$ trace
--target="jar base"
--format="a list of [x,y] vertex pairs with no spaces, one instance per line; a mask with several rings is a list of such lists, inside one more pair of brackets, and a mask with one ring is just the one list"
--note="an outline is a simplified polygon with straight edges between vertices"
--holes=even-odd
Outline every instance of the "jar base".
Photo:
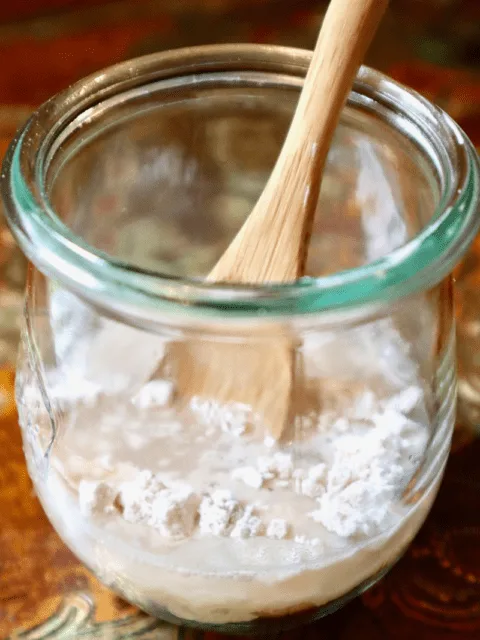
[[391,564],[343,596],[321,606],[308,608],[289,614],[277,616],[262,616],[255,619],[243,622],[236,622],[216,624],[179,618],[166,609],[144,601],[140,602],[127,598],[130,602],[152,616],[160,620],[179,626],[207,632],[214,632],[222,634],[245,636],[260,636],[267,637],[274,633],[284,632],[310,624],[340,609],[353,599],[365,592],[385,576],[394,565]]

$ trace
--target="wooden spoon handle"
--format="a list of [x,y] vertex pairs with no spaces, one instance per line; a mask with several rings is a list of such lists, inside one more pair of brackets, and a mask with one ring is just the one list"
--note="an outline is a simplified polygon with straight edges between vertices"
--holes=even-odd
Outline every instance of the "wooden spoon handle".
[[[293,201],[282,209],[287,212],[290,207],[297,208],[301,205],[293,200],[303,196],[303,207],[306,211],[303,220],[301,215],[295,221],[297,228],[288,230],[289,238],[298,237],[299,251],[304,253],[299,261],[300,271],[297,276],[303,276],[313,221],[316,210],[319,190],[325,163],[343,106],[347,99],[359,67],[388,5],[388,0],[331,0],[320,32],[295,115],[271,180],[272,185],[285,185],[294,181],[298,187],[283,191],[286,195],[290,193]],[[303,192],[298,191],[299,175],[304,175]],[[287,230],[291,220],[286,220]],[[292,168],[295,173],[292,177]]]
[[288,156],[288,149],[297,144],[299,135],[316,147],[315,151],[316,157],[325,159],[344,103],[349,93],[359,67],[388,5],[388,0],[331,0],[316,45],[291,127],[285,143],[282,155]]
[[[303,275],[324,165],[341,111],[352,85],[359,66],[388,5],[388,0],[331,0],[320,33],[291,126],[272,174],[253,211],[227,250],[209,276],[210,281],[263,282],[281,282],[292,281]],[[265,236],[269,242],[262,242]]]

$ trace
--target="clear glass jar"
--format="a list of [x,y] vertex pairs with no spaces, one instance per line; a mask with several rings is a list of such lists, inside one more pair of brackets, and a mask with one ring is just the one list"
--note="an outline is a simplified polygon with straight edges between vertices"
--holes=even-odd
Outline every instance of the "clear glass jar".
[[[361,69],[337,131],[323,184],[305,279],[293,284],[257,287],[212,285],[201,282],[254,205],[278,154],[309,60],[309,52],[273,47],[230,45],[172,51],[132,60],[81,81],[40,108],[12,143],[2,175],[2,190],[10,226],[31,262],[17,382],[17,398],[29,470],[49,518],[66,543],[106,584],[157,617],[232,632],[253,632],[284,628],[327,614],[374,582],[398,559],[425,519],[435,497],[449,449],[455,410],[455,346],[451,270],[472,241],[479,224],[479,166],[469,141],[448,116],[412,92],[368,68]],[[289,339],[295,358],[290,420],[276,440],[253,409],[240,403],[219,407],[214,398],[183,398],[176,392],[174,343],[244,350],[274,349]],[[232,375],[233,361],[225,359],[225,375]]]

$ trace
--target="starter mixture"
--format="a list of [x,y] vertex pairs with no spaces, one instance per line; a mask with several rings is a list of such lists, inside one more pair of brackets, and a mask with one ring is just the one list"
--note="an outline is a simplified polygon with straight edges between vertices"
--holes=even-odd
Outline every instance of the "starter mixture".
[[[128,347],[130,329],[121,326],[122,340],[115,333],[115,323],[98,330],[89,352],[77,345],[87,371],[96,372],[94,381],[88,379],[77,354],[64,352],[70,375],[60,367],[48,378],[49,394],[63,411],[64,423],[52,449],[46,479],[38,482],[39,494],[52,522],[73,550],[107,583],[121,590],[128,598],[153,612],[164,609],[181,618],[208,623],[242,622],[261,616],[282,615],[323,605],[357,588],[394,562],[417,531],[435,495],[436,485],[408,506],[402,498],[423,457],[431,433],[425,393],[400,337],[387,325],[375,346],[388,349],[390,378],[396,356],[404,370],[397,380],[384,380],[377,390],[353,384],[351,380],[318,378],[322,409],[298,417],[291,440],[281,445],[268,435],[258,439],[259,420],[246,405],[217,406],[212,399],[193,398],[188,409],[178,412],[171,403],[175,388],[167,380],[149,379],[147,372],[158,357],[150,342],[145,350],[137,339],[134,357],[138,363],[147,352],[151,362],[143,372],[144,381],[132,390],[131,382],[118,375],[118,351],[105,346],[108,340]],[[322,362],[317,353],[311,362]],[[97,353],[97,369],[91,358]],[[306,353],[315,346],[305,344]],[[320,348],[326,358],[326,345]]]

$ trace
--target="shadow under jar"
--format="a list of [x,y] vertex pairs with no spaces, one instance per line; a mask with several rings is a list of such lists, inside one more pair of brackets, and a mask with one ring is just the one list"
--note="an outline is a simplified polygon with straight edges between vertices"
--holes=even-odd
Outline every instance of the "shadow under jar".
[[[309,52],[273,47],[231,45],[172,51],[130,61],[81,81],[40,108],[13,142],[4,166],[2,190],[10,226],[31,262],[17,383],[17,398],[29,470],[46,513],[65,542],[103,582],[156,617],[206,628],[243,633],[285,628],[325,615],[370,585],[398,559],[425,519],[435,497],[449,450],[455,410],[455,350],[451,271],[472,240],[479,224],[479,168],[473,148],[458,127],[443,113],[412,92],[368,68],[361,70],[342,116],[325,171],[305,279],[281,286],[221,286],[201,282],[253,207],[278,155],[310,58]],[[274,440],[253,408],[237,402],[222,407],[212,398],[181,399],[175,389],[175,359],[168,343],[206,343],[219,350],[232,343],[253,353],[267,345],[273,350],[284,339],[291,340],[295,361],[291,417],[279,440]],[[224,359],[228,376],[235,364]]]

